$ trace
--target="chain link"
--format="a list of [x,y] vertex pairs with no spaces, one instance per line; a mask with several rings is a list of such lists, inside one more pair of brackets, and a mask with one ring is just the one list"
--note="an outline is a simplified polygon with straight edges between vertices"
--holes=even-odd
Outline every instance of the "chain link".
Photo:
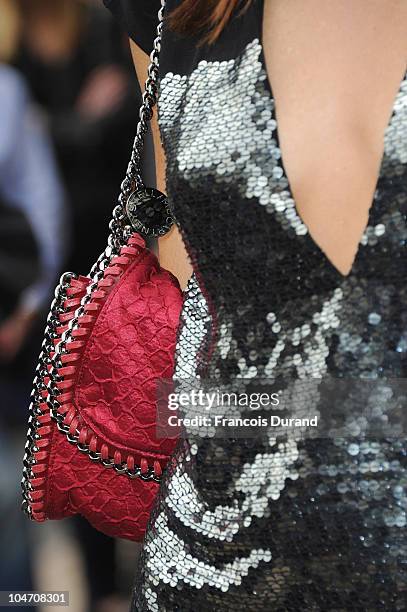
[[70,285],[72,278],[76,278],[76,275],[69,273],[64,273],[60,279],[60,283],[56,289],[55,294],[47,320],[45,332],[35,376],[31,396],[31,401],[29,409],[29,425],[23,463],[23,477],[22,481],[23,501],[23,509],[27,514],[31,515],[31,488],[30,480],[35,477],[31,469],[35,464],[34,453],[39,450],[35,443],[40,439],[40,435],[37,433],[38,425],[37,417],[43,414],[39,406],[43,401],[42,392],[47,390],[45,385],[44,380],[48,373],[48,367],[51,361],[51,353],[54,349],[54,341],[57,337],[56,328],[59,323],[59,317],[64,311],[63,304],[66,298],[66,292]]
[[161,44],[163,21],[163,13],[165,6],[165,0],[161,0],[161,7],[158,14],[158,25],[152,51],[150,55],[150,64],[148,68],[148,74],[142,98],[142,104],[139,111],[139,121],[137,127],[130,160],[127,169],[126,176],[121,185],[121,193],[119,197],[119,202],[124,212],[127,200],[134,190],[143,186],[142,171],[142,155],[144,144],[144,138],[148,131],[149,123],[153,115],[153,108],[157,105],[158,93],[159,59]]
[[[126,202],[134,189],[143,186],[141,167],[144,141],[158,96],[158,74],[165,0],[161,0],[161,7],[158,14],[157,34],[150,57],[150,62],[139,114],[139,119],[130,159],[125,178],[122,183],[117,206],[113,210],[112,218],[109,224],[110,234],[108,240],[108,245],[93,266],[88,276],[91,280],[79,307],[55,348],[54,340],[58,338],[56,329],[59,324],[59,316],[65,312],[64,305],[71,280],[78,276],[70,272],[63,274],[57,287],[48,318],[34,379],[29,412],[27,439],[23,461],[23,477],[21,482],[23,497],[22,509],[32,518],[31,480],[35,477],[32,469],[36,462],[34,454],[39,450],[36,443],[41,437],[38,432],[39,424],[37,419],[42,413],[40,406],[43,400],[42,392],[47,391],[47,402],[52,417],[60,431],[65,434],[68,441],[77,446],[78,450],[88,455],[91,460],[99,462],[106,468],[112,468],[119,474],[123,474],[132,479],[139,478],[145,481],[160,482],[160,477],[155,474],[152,468],[142,472],[139,466],[130,469],[126,463],[116,464],[112,458],[102,459],[101,453],[91,451],[88,445],[79,443],[79,430],[70,434],[70,427],[63,423],[64,416],[58,413],[59,404],[57,398],[59,391],[56,384],[61,380],[57,370],[62,366],[61,355],[67,352],[67,344],[72,337],[73,330],[77,328],[79,319],[92,297],[93,292],[102,278],[113,257],[119,254],[120,250],[126,243],[129,237],[133,233],[126,212]],[[49,377],[50,382],[46,388],[44,381],[45,377]],[[50,354],[55,351],[54,357]]]

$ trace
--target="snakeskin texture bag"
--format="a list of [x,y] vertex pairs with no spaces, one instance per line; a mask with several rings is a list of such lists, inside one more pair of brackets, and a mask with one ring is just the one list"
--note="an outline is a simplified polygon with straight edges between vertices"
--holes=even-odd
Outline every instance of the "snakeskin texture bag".
[[141,176],[141,157],[144,139],[157,97],[158,62],[162,24],[163,7],[159,14],[159,22],[131,158],[120,196],[111,221],[108,246],[85,278],[68,272],[62,276],[50,313],[34,382],[22,482],[24,511],[34,520],[59,519],[76,514],[82,515],[96,528],[111,536],[139,541],[144,533],[161,474],[176,443],[176,439],[156,439],[156,384],[158,378],[170,378],[173,372],[176,335],[182,303],[182,294],[175,276],[161,268],[154,254],[148,250],[140,233],[149,236],[161,236],[170,229],[173,220],[166,197],[155,189],[145,188]]

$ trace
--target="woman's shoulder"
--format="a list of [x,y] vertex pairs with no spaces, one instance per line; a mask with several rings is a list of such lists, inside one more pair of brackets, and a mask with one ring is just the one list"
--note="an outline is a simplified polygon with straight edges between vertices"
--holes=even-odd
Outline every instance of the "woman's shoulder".
[[161,0],[103,0],[104,4],[114,15],[120,22],[134,42],[144,51],[149,54],[152,49],[158,23],[158,12],[161,6]]
[[[163,40],[163,47],[165,51],[160,58],[160,71],[162,75],[171,72],[185,75],[190,74],[201,60],[212,61],[226,61],[237,58],[244,50],[249,43],[261,38],[262,6],[263,0],[252,0],[246,11],[237,10],[216,42],[210,45],[201,44],[201,35],[198,31],[189,35],[180,35],[165,25],[164,19]],[[104,4],[115,16],[136,44],[148,54],[152,51],[158,23],[158,14],[162,4],[161,0],[103,0]],[[183,0],[165,0],[164,18],[168,16],[172,11],[180,6]]]

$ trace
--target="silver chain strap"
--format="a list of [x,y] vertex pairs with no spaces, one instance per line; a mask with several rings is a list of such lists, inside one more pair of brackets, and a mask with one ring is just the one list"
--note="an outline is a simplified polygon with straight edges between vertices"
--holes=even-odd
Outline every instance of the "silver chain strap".
[[42,345],[33,385],[33,389],[31,395],[31,403],[29,409],[29,416],[27,438],[23,463],[23,476],[21,484],[23,495],[23,501],[22,508],[29,515],[31,515],[31,504],[32,500],[30,495],[32,488],[30,481],[34,476],[32,469],[36,462],[35,461],[34,453],[38,451],[37,442],[41,437],[38,432],[39,424],[37,419],[42,413],[39,406],[43,402],[42,393],[47,390],[45,385],[44,380],[48,373],[48,367],[51,353],[54,349],[54,341],[57,337],[56,331],[59,321],[59,316],[64,312],[63,303],[67,297],[66,292],[74,275],[70,273],[65,273],[61,278],[59,286],[56,288],[55,295],[47,320],[47,324]]
[[161,0],[161,7],[158,14],[158,18],[157,35],[154,41],[153,49],[150,55],[150,64],[148,70],[148,74],[142,98],[142,104],[139,111],[139,118],[131,156],[128,166],[126,176],[121,186],[122,192],[119,198],[119,202],[125,207],[128,198],[134,188],[134,182],[138,186],[144,185],[141,174],[142,156],[144,142],[144,138],[148,131],[149,124],[153,115],[153,109],[157,102],[158,92],[159,55],[161,50],[161,43],[163,20],[163,13],[165,5],[165,0]]
[[174,218],[167,199],[162,193],[155,189],[144,187],[141,170],[144,139],[153,115],[153,108],[157,105],[158,93],[159,63],[163,24],[163,16],[165,5],[165,0],[161,0],[161,7],[158,14],[158,20],[157,33],[150,56],[150,64],[148,70],[148,74],[142,98],[142,105],[139,112],[139,120],[130,160],[125,178],[121,186],[121,193],[119,201],[134,229],[144,235],[158,237],[166,234],[174,223]]
[[[92,294],[110,263],[127,241],[133,230],[131,225],[147,235],[158,236],[167,232],[173,221],[165,196],[155,190],[144,187],[141,170],[144,141],[158,96],[159,57],[161,44],[165,0],[161,0],[161,7],[158,14],[157,34],[150,57],[151,62],[148,69],[148,75],[145,85],[133,147],[125,178],[122,182],[118,205],[114,208],[112,218],[109,225],[110,233],[108,240],[108,245],[93,266],[88,276],[91,280],[80,305],[58,344],[54,348],[54,340],[58,338],[56,330],[59,324],[59,316],[64,313],[64,305],[71,280],[78,277],[70,272],[63,274],[57,287],[48,318],[35,375],[29,410],[28,430],[23,463],[23,477],[21,482],[23,497],[22,509],[31,517],[31,496],[32,486],[30,482],[35,476],[32,469],[36,462],[34,454],[39,450],[37,443],[41,438],[38,432],[40,425],[38,418],[42,413],[40,406],[43,400],[42,392],[47,392],[47,403],[50,409],[50,413],[60,431],[65,434],[69,442],[76,445],[78,450],[88,455],[91,460],[100,462],[105,468],[112,468],[119,474],[124,474],[131,478],[141,478],[142,480],[160,482],[160,477],[155,474],[152,468],[142,472],[140,466],[130,469],[125,462],[117,466],[112,458],[102,460],[101,453],[91,451],[88,445],[79,443],[79,430],[70,433],[70,428],[63,423],[64,416],[58,413],[58,393],[57,384],[61,379],[57,370],[62,366],[61,355],[67,353],[67,344],[72,337],[73,330],[77,327],[79,318],[84,314],[86,306],[92,298]],[[129,203],[133,202],[142,196],[142,204],[146,205],[146,195],[151,198],[156,198],[164,209],[165,225],[151,230],[138,221]],[[45,377],[49,377],[50,382],[46,388],[44,381]],[[56,351],[52,359],[51,351]]]

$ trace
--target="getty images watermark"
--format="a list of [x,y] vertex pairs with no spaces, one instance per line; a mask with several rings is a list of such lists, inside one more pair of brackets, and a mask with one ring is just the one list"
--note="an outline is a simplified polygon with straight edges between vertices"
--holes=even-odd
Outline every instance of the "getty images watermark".
[[220,385],[219,381],[188,379],[159,381],[157,395],[157,434],[159,438],[181,436],[222,437],[245,438],[284,435],[293,436],[297,439],[303,437],[353,438],[358,437],[401,437],[407,434],[407,379],[364,380],[360,379],[338,379],[327,377],[323,378],[284,382],[262,379],[238,379],[227,385]]
[[[228,392],[217,389],[213,391],[208,391],[192,389],[191,391],[172,392],[168,396],[168,410],[174,412],[168,416],[168,425],[172,427],[207,427],[211,426],[220,427],[302,427],[307,426],[316,427],[318,423],[318,416],[298,418],[285,418],[279,414],[255,415],[249,413],[243,417],[241,412],[272,408],[280,406],[280,398],[278,392],[270,393],[245,393]],[[235,415],[215,412],[222,408],[229,411],[233,408],[239,410],[239,415]],[[206,413],[191,413],[191,408],[199,408]],[[189,416],[180,416],[180,409],[187,409]]]

